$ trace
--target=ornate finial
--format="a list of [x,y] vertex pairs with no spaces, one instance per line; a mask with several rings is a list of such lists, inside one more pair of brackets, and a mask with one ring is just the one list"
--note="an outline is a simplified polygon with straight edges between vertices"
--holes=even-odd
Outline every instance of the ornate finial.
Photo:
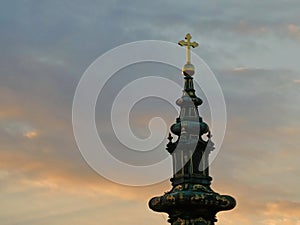
[[170,132],[169,135],[167,139],[170,141],[168,142],[172,142],[173,137],[172,136]]
[[192,37],[188,32],[185,37],[186,41],[182,40],[177,43],[181,46],[186,46],[186,64],[191,64],[190,57],[190,47],[193,47],[194,48],[198,46],[198,43],[196,42],[190,42],[190,41]]

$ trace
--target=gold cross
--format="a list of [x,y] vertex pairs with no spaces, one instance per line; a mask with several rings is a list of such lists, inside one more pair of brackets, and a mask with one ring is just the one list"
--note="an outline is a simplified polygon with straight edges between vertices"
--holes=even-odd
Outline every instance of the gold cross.
[[198,43],[197,42],[193,42],[191,43],[190,41],[192,37],[188,32],[185,37],[186,41],[182,40],[177,43],[181,46],[186,46],[186,63],[188,64],[192,63],[190,61],[190,47],[193,47],[194,48],[198,46]]

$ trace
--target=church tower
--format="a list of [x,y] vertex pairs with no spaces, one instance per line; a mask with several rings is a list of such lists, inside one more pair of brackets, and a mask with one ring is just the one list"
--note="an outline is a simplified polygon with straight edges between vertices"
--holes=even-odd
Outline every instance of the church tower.
[[230,210],[235,207],[236,203],[233,197],[216,193],[210,187],[212,179],[209,175],[209,166],[208,161],[209,153],[214,150],[214,145],[211,139],[211,134],[208,126],[203,120],[199,114],[198,107],[202,104],[202,100],[196,96],[193,81],[193,77],[195,69],[191,61],[190,49],[198,46],[197,42],[191,42],[191,35],[187,34],[184,40],[180,41],[178,44],[186,47],[186,63],[181,70],[184,77],[184,88],[182,97],[175,102],[180,108],[180,115],[170,129],[173,134],[179,137],[173,142],[173,136],[169,134],[169,142],[167,145],[166,150],[172,155],[173,165],[172,189],[161,196],[152,198],[149,202],[149,207],[156,212],[164,212],[169,214],[169,218],[168,222],[172,225],[214,225],[217,220],[215,215],[220,211]]

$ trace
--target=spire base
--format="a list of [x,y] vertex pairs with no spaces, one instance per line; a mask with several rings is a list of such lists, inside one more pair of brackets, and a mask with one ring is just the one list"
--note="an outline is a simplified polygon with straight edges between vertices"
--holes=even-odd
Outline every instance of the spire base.
[[174,225],[180,225],[184,224],[189,225],[213,225],[216,221],[216,214],[221,211],[231,210],[235,207],[236,203],[235,199],[233,197],[226,195],[221,195],[213,191],[210,187],[210,185],[185,183],[184,184],[180,184],[173,187],[172,190],[166,193],[162,196],[152,198],[149,202],[149,207],[153,210],[157,212],[164,212],[169,214],[169,218],[168,222]]

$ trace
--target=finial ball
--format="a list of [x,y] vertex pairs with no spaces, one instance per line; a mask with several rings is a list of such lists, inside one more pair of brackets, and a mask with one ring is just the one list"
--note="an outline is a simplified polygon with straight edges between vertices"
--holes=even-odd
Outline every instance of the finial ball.
[[185,76],[193,76],[195,72],[195,68],[193,64],[185,64],[182,68],[182,74]]

